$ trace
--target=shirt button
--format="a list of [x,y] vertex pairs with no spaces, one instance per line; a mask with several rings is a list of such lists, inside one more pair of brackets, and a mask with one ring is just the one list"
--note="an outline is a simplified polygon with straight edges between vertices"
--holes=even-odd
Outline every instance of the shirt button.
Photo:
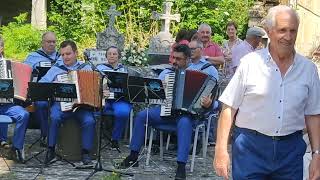
[[275,70],[278,71],[278,69]]
[[276,133],[279,133],[277,130]]
[[280,100],[280,104],[282,101],[283,100]]
[[278,116],[278,119],[280,119],[280,116]]

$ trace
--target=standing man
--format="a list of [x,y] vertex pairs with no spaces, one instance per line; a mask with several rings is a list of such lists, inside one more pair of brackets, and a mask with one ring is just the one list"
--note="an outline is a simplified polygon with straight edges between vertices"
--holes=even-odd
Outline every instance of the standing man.
[[232,50],[232,66],[231,64],[234,73],[237,67],[238,67],[240,63],[240,59],[251,52],[255,51],[256,49],[259,45],[262,39],[262,35],[263,37],[265,34],[263,30],[261,28],[257,27],[252,27],[248,29],[246,35],[246,39],[239,44],[235,46]]
[[265,21],[266,31],[270,39],[268,47],[249,54],[241,59],[241,64],[219,100],[224,104],[219,121],[215,158],[213,163],[217,174],[227,179],[230,165],[229,155],[227,150],[229,133],[234,119],[236,127],[233,134],[232,155],[232,171],[233,179],[294,179],[301,180],[303,176],[303,156],[306,149],[306,145],[302,137],[302,131],[306,125],[311,145],[313,154],[309,171],[311,180],[320,179],[320,100],[320,82],[316,66],[308,59],[297,53],[294,48],[299,24],[298,14],[292,9],[283,5],[279,5],[270,9]]
[[[42,36],[41,48],[34,52],[30,53],[24,62],[26,64],[30,65],[33,69],[33,74],[34,78],[39,79],[39,73],[37,69],[37,67],[46,67],[51,66],[57,62],[61,62],[60,53],[56,51],[56,36],[54,32],[48,31],[49,32],[45,32]],[[40,125],[41,134],[41,138],[40,145],[45,147],[46,145],[46,139],[48,128],[48,106],[47,102],[43,101],[38,101],[34,103],[36,108],[35,113],[35,118]]]
[[[84,165],[89,165],[92,163],[89,154],[93,146],[94,135],[95,131],[95,121],[93,116],[93,112],[80,107],[73,111],[67,111],[65,112],[61,111],[61,107],[59,102],[53,102],[50,111],[51,112],[50,116],[51,120],[49,129],[48,146],[48,150],[46,155],[45,164],[49,164],[51,162],[55,159],[55,148],[58,130],[61,123],[71,117],[75,118],[79,121],[82,133],[82,161]],[[57,76],[59,75],[68,73],[68,71],[77,70],[92,70],[90,66],[77,61],[77,53],[78,53],[76,44],[72,41],[68,40],[62,42],[60,46],[60,50],[63,60],[61,64],[56,63],[47,73],[39,82],[57,82]]]
[[224,63],[224,57],[221,48],[216,44],[211,41],[211,36],[212,32],[211,28],[208,24],[204,23],[200,25],[198,29],[198,33],[200,41],[202,42],[204,47],[202,50],[202,54],[206,60],[210,62],[216,66],[216,65],[220,65]]

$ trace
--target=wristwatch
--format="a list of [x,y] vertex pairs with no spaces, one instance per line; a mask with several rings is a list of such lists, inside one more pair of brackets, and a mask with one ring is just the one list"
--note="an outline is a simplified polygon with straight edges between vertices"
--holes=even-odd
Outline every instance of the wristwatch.
[[312,152],[312,156],[314,154],[320,154],[320,150],[316,150]]

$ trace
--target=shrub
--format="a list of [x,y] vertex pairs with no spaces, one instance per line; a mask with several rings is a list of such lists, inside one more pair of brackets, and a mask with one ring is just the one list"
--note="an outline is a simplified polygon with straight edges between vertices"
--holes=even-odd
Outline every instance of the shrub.
[[30,23],[27,23],[27,18],[28,14],[27,13],[23,13],[18,16],[14,18],[16,22],[10,22],[7,26],[3,26],[1,29],[1,33],[5,43],[5,54],[6,58],[11,59],[15,59],[21,61],[25,59],[29,52],[35,51],[35,50],[39,48],[41,40],[41,31],[32,28]]

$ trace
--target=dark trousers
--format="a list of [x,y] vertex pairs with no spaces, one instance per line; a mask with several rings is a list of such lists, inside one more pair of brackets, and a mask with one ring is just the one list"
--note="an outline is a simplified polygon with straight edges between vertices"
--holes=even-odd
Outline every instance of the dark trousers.
[[232,173],[233,179],[240,180],[250,179],[261,180],[302,180],[303,176],[303,156],[306,150],[306,144],[302,137],[302,133],[296,133],[286,138],[276,140],[261,134],[254,133],[252,130],[236,127],[234,131],[234,139],[232,147]]

